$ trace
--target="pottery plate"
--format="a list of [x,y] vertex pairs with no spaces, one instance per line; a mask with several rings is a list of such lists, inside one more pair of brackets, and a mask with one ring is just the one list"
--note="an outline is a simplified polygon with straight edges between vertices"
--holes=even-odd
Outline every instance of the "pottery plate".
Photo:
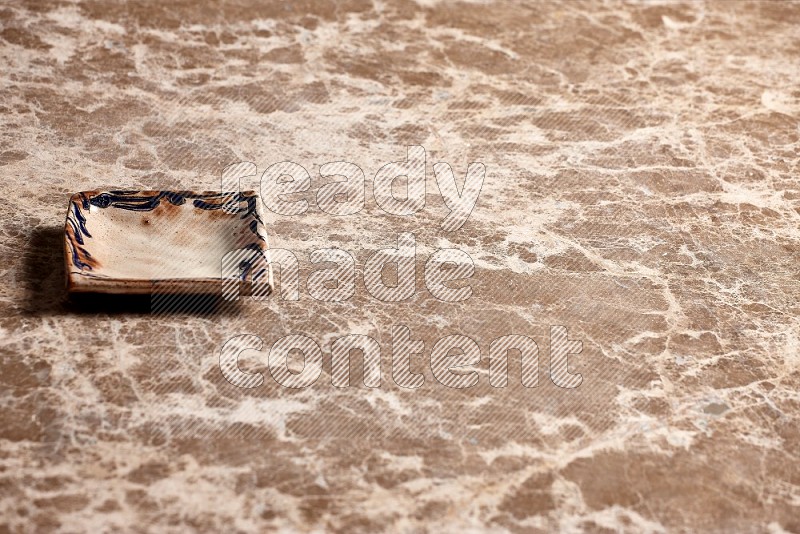
[[254,192],[230,193],[182,191],[88,191],[72,195],[66,221],[66,259],[67,287],[70,292],[88,292],[134,294],[144,294],[156,291],[183,294],[220,293],[224,279],[238,281],[244,293],[256,286],[262,291],[272,285],[267,242],[259,198]]

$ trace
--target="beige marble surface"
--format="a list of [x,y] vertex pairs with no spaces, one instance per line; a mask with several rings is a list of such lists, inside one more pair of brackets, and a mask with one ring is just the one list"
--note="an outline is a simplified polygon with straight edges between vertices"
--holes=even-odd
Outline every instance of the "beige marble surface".
[[[555,4],[363,0],[283,2],[26,2],[10,0],[0,7],[0,157],[3,191],[0,312],[0,532],[223,531],[451,531],[800,532],[800,229],[800,4],[783,2],[574,2]],[[283,159],[301,163],[313,176],[308,213],[294,218],[267,216],[271,245],[297,251],[305,281],[312,249],[333,245],[352,252],[360,269],[355,297],[342,303],[314,301],[303,287],[298,302],[248,300],[221,314],[151,314],[121,302],[66,303],[61,244],[67,201],[72,192],[89,189],[216,189],[226,164],[251,160],[260,171]],[[334,217],[320,211],[314,201],[321,164],[343,159],[361,166],[369,181],[383,164],[405,158],[407,145],[424,145],[428,159],[428,203],[415,217],[388,217],[368,193],[366,210],[354,216]],[[385,304],[365,292],[360,272],[370,252],[391,245],[403,230],[416,233],[419,276],[435,248],[460,248],[474,258],[473,297],[459,304],[438,302],[422,285],[409,301]],[[584,379],[577,389],[558,389],[543,372],[539,388],[521,387],[518,363],[512,363],[508,388],[492,388],[488,381],[488,345],[498,335],[521,333],[536,340],[547,363],[550,325],[563,325],[584,347],[569,363]],[[325,366],[318,382],[305,389],[282,388],[270,377],[265,353],[277,339],[291,333],[307,334],[324,350]],[[446,213],[430,166],[444,160],[462,177],[469,162],[484,162],[487,175],[478,205],[462,229],[446,234],[438,226]],[[331,386],[330,343],[340,335],[372,335],[384,350],[382,387],[364,388],[356,364],[351,388]],[[475,339],[483,354],[477,387],[451,390],[434,380],[428,361],[435,340],[457,332]],[[260,388],[238,389],[223,379],[217,362],[223,342],[242,333],[261,337],[265,350],[243,354],[241,367],[265,376]],[[411,363],[426,379],[420,389],[399,388],[391,378],[391,325],[405,325],[426,347]]]

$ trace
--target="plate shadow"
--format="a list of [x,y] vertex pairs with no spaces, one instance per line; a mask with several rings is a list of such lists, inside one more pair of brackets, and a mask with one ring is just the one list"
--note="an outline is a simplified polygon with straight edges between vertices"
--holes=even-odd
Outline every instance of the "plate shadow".
[[127,314],[212,316],[237,314],[240,309],[239,301],[227,301],[214,294],[179,295],[158,290],[150,295],[118,295],[94,293],[69,294],[66,289],[65,252],[65,237],[63,227],[34,228],[24,254],[24,262],[21,281],[25,287],[22,308],[27,315],[40,316],[85,315],[123,315]]

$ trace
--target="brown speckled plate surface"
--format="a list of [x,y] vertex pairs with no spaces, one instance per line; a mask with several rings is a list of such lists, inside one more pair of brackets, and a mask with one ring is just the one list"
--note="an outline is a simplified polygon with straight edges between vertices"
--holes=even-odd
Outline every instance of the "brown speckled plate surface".
[[90,191],[74,194],[70,200],[65,229],[65,244],[68,291],[75,292],[134,294],[168,290],[173,293],[221,293],[224,257],[237,251],[245,251],[237,261],[237,275],[245,285],[261,278],[270,279],[267,239],[261,212],[261,201],[254,192],[229,193],[179,191]]

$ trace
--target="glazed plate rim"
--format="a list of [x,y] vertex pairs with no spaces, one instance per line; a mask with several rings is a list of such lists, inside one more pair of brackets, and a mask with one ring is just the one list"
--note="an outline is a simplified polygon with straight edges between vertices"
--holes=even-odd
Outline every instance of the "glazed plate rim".
[[[76,243],[75,234],[85,228],[80,221],[76,219],[85,207],[85,202],[103,195],[120,196],[137,201],[148,199],[156,204],[148,209],[148,204],[141,208],[124,208],[134,211],[148,212],[157,207],[158,203],[165,200],[172,203],[179,199],[181,205],[187,200],[206,200],[238,195],[237,204],[245,201],[254,203],[241,219],[243,225],[249,225],[254,219],[256,223],[253,229],[260,252],[266,261],[267,274],[270,290],[272,286],[272,277],[267,236],[263,221],[260,198],[255,191],[225,192],[206,190],[135,190],[110,189],[80,191],[70,196],[64,232],[64,258],[66,270],[66,286],[68,293],[143,294],[157,293],[170,294],[219,294],[222,290],[222,278],[210,277],[164,278],[133,278],[106,276],[101,276],[76,267],[74,262],[75,248],[84,245],[84,242]],[[239,285],[242,294],[247,295],[251,293],[253,280],[251,276],[241,278]],[[114,208],[119,206],[109,205],[100,209]]]

